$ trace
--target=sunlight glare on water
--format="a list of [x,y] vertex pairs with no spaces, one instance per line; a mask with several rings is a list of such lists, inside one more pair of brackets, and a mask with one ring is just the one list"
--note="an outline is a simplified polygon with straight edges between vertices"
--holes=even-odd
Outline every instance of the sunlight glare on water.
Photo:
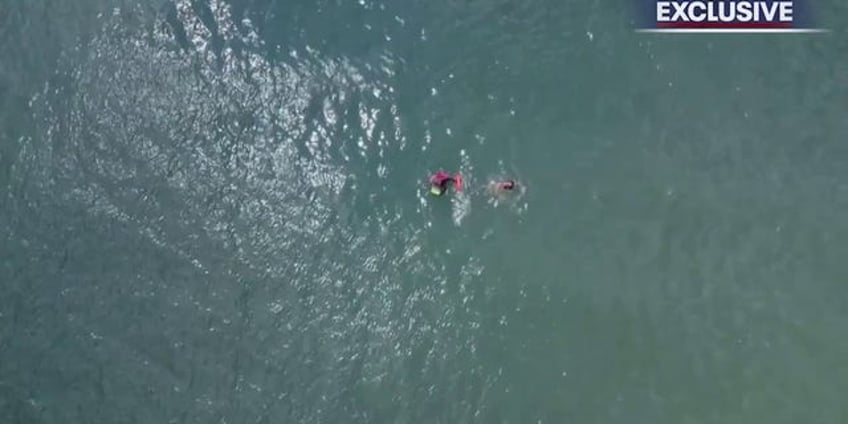
[[[317,399],[339,399],[338,385],[357,374],[358,386],[379,388],[388,373],[396,373],[410,355],[421,355],[423,372],[473,346],[473,323],[457,324],[452,318],[463,305],[473,301],[474,293],[465,289],[460,303],[444,302],[449,271],[421,251],[427,235],[402,217],[422,210],[378,207],[369,217],[362,214],[362,204],[373,204],[386,178],[386,153],[404,147],[403,130],[393,98],[391,53],[383,53],[380,68],[362,66],[342,57],[328,57],[309,47],[270,60],[261,54],[266,48],[249,17],[235,21],[228,3],[211,0],[205,20],[188,0],[175,2],[176,22],[157,20],[150,32],[125,26],[120,17],[133,11],[118,11],[110,17],[82,56],[62,58],[71,78],[65,87],[47,86],[34,100],[42,116],[44,142],[29,141],[29,168],[41,174],[39,184],[62,191],[67,201],[85,205],[91,215],[118,220],[208,275],[226,266],[232,281],[206,282],[206,293],[180,298],[179,291],[165,285],[150,290],[170,292],[178,315],[184,307],[207,312],[226,323],[241,322],[239,332],[273,331],[274,338],[250,353],[254,360],[285,369],[311,384],[299,387],[290,376],[270,385],[264,378],[239,382],[284,402],[306,420],[320,420],[334,408],[305,407]],[[66,113],[50,110],[58,95],[72,86]],[[363,177],[354,168],[359,160],[368,162],[375,172]],[[231,299],[245,296],[249,305],[234,310]],[[355,147],[338,141],[356,139]],[[301,344],[300,354],[288,351]]]

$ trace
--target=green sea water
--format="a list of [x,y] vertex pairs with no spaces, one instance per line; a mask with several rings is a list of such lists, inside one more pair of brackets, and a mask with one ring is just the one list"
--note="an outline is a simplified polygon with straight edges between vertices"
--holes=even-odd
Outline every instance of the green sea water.
[[[848,103],[848,8],[836,1],[814,3],[819,23],[831,33],[808,35],[650,35],[634,33],[631,3],[590,1],[372,1],[182,0],[169,2],[6,0],[0,14],[0,423],[845,423],[848,386]],[[438,198],[428,196],[423,182],[438,169],[464,174],[466,190]],[[484,191],[489,180],[515,178],[523,189],[497,202]]]

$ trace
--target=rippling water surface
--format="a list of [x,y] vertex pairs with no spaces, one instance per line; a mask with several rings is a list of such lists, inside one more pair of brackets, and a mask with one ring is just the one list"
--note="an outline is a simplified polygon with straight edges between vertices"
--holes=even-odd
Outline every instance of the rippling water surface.
[[[14,423],[279,423],[621,422],[628,423],[840,422],[848,416],[842,400],[848,388],[846,325],[848,231],[847,122],[848,46],[840,32],[814,37],[651,37],[632,34],[630,9],[600,2],[504,1],[435,2],[184,0],[148,4],[88,0],[66,4],[14,1],[0,10],[0,237],[0,421]],[[469,189],[438,200],[427,196],[421,183],[435,170],[462,171]],[[496,202],[484,192],[489,179],[517,178],[521,192]],[[844,6],[822,4],[824,24],[844,29]]]

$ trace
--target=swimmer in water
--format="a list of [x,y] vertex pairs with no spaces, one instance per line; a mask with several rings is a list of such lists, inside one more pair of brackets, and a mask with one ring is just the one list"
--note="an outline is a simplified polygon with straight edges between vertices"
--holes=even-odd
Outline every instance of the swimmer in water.
[[462,191],[462,178],[460,174],[452,176],[444,171],[440,171],[430,177],[429,181],[430,185],[430,193],[435,196],[441,196],[446,192],[449,184],[453,184],[454,189],[457,191]]
[[493,181],[489,183],[488,190],[491,195],[497,197],[503,197],[517,188],[517,184],[512,180],[506,180],[502,181]]

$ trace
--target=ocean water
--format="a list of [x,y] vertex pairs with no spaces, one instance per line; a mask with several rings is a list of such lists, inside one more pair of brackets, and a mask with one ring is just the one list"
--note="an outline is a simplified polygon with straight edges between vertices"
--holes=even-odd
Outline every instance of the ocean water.
[[[0,11],[0,423],[839,423],[848,421],[848,260],[848,39],[845,35],[848,11],[840,1],[818,2],[815,9],[829,34],[797,36],[670,36],[634,34],[630,3],[590,1],[373,1],[182,0],[165,2],[6,0]],[[440,198],[428,197],[422,182],[438,169],[463,173],[467,190]],[[497,202],[484,192],[488,180],[514,177],[523,190]]]

